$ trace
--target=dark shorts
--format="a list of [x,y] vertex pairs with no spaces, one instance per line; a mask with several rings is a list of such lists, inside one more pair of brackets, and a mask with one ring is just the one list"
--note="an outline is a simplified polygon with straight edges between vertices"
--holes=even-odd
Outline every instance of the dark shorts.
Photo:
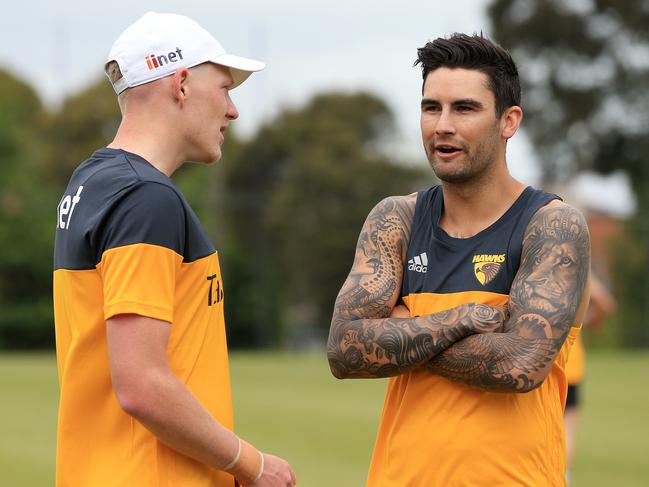
[[579,400],[580,395],[579,394],[580,387],[578,383],[573,385],[568,385],[566,403],[566,409],[571,408],[578,407],[580,403]]

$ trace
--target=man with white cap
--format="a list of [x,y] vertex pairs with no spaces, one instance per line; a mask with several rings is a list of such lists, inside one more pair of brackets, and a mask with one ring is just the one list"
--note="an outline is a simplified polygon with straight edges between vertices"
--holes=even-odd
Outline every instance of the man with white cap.
[[220,159],[225,129],[239,114],[228,93],[265,64],[231,55],[206,31],[192,20],[179,15],[148,13],[123,32],[111,49],[105,70],[118,96],[122,119],[115,138],[107,147],[98,150],[76,169],[58,206],[54,263],[54,301],[60,395],[57,446],[57,486],[186,486],[294,486],[296,478],[286,460],[263,453],[234,434],[223,306],[223,285],[217,254],[185,198],[168,177],[187,160],[208,164]]

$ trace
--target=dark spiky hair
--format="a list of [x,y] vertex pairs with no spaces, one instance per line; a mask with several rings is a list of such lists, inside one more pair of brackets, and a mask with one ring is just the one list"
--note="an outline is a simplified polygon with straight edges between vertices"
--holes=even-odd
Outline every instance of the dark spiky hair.
[[517,68],[510,54],[500,46],[480,34],[467,35],[462,33],[455,33],[447,38],[438,38],[429,42],[423,47],[417,50],[418,56],[414,66],[421,65],[424,83],[429,73],[439,68],[459,68],[477,70],[487,75],[489,82],[489,89],[494,93],[496,114],[500,118],[506,109],[512,106],[519,106],[521,101],[521,89]]

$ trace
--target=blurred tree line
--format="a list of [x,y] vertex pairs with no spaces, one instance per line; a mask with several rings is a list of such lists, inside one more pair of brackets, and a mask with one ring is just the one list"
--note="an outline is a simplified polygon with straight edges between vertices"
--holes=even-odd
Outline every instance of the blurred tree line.
[[627,225],[625,234],[610,243],[615,296],[620,304],[606,334],[609,339],[625,346],[649,346],[649,218],[649,109],[649,1],[639,0],[494,0],[488,10],[496,40],[511,51],[518,64],[523,86],[524,125],[541,160],[544,184],[549,185],[562,181],[579,170],[592,170],[605,174],[621,169],[629,174],[638,203],[636,214]]
[[[394,130],[395,120],[384,102],[368,93],[317,95],[302,107],[282,110],[246,141],[229,132],[223,159],[214,168],[186,164],[174,177],[196,211],[220,253],[226,289],[226,318],[230,343],[235,346],[259,347],[324,340],[335,296],[351,264],[355,242],[363,220],[373,205],[389,194],[404,194],[432,184],[432,174],[425,164],[416,169],[379,151]],[[649,4],[644,0],[493,0],[487,8],[495,38],[512,52],[520,68],[523,90],[524,125],[540,158],[544,185],[561,182],[582,168],[605,173],[622,168],[631,176],[639,206],[623,237],[611,243],[616,297],[620,304],[616,319],[605,338],[609,344],[649,347],[649,221],[645,216],[649,211],[649,136]],[[38,348],[54,346],[51,301],[52,243],[57,202],[74,167],[96,149],[111,140],[119,122],[118,106],[109,84],[103,80],[65,101],[57,111],[46,110],[31,86],[0,69],[0,295],[0,348]]]
[[[333,301],[351,265],[359,230],[369,210],[381,199],[392,194],[405,194],[432,183],[429,172],[390,159],[377,148],[395,129],[394,117],[384,102],[367,93],[317,95],[302,107],[282,111],[245,142],[229,131],[223,158],[215,167],[185,165],[174,176],[209,233],[220,254],[226,291],[226,322],[231,346],[258,347],[322,342],[328,329]],[[6,71],[0,73],[0,198],[0,348],[45,348],[54,346],[52,315],[52,255],[56,208],[72,170],[95,150],[109,143],[121,119],[116,99],[108,82],[103,80],[67,100],[54,112],[46,110],[32,88]]]

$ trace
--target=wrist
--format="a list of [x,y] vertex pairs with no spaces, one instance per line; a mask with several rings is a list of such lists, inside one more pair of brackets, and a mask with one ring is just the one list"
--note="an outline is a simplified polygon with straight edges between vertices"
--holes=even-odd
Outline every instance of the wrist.
[[476,323],[474,319],[474,315],[476,310],[476,303],[466,303],[461,305],[459,309],[460,317],[457,323],[457,327],[458,333],[462,335],[463,338],[478,333]]
[[468,312],[465,318],[469,334],[476,334],[501,332],[506,316],[503,308],[480,303],[468,303]]
[[238,450],[236,455],[232,461],[222,469],[232,475],[244,486],[248,484],[256,482],[262,476],[264,468],[264,455],[247,442],[239,438]]
[[466,303],[467,308],[467,312],[465,316],[463,321],[464,321],[463,325],[465,326],[468,335],[478,333],[477,327],[474,318],[474,314],[477,308],[477,303]]

